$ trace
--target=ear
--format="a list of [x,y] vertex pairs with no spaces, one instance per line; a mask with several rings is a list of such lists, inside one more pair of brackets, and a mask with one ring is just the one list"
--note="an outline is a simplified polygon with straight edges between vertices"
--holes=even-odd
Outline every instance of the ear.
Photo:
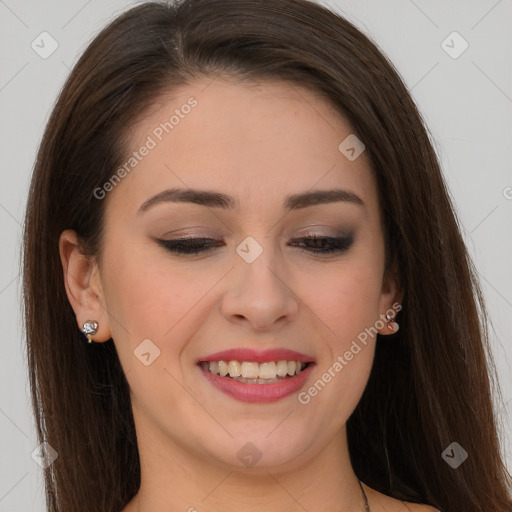
[[59,241],[59,249],[63,270],[65,287],[68,299],[75,313],[79,331],[86,321],[95,321],[99,324],[96,334],[91,337],[94,342],[103,342],[109,340],[111,336],[105,305],[98,266],[94,258],[85,255],[81,252],[78,237],[75,231],[69,229],[62,232]]
[[396,263],[391,266],[388,272],[386,272],[383,278],[380,300],[379,301],[379,313],[380,319],[383,319],[386,324],[383,329],[379,329],[379,334],[385,335],[394,334],[398,329],[398,324],[393,326],[393,322],[390,323],[392,329],[388,328],[388,323],[385,319],[385,315],[388,314],[395,319],[398,312],[402,309],[403,291],[399,282],[397,268],[398,268]]

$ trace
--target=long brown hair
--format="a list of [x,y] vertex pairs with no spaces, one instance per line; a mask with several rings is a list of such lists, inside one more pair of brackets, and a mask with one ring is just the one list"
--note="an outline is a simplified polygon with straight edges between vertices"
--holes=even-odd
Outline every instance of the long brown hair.
[[[85,343],[65,292],[58,242],[62,230],[74,228],[82,241],[85,254],[100,255],[105,202],[97,200],[92,192],[106,182],[127,157],[127,136],[134,122],[160,94],[200,77],[230,76],[240,80],[282,80],[315,90],[346,118],[365,145],[378,188],[385,226],[387,269],[395,268],[404,296],[397,335],[378,338],[373,368],[366,390],[346,426],[351,459],[356,475],[370,487],[398,499],[429,504],[445,512],[511,512],[510,476],[500,453],[498,410],[493,410],[492,393],[500,392],[488,338],[488,318],[474,268],[459,231],[459,224],[424,122],[397,71],[372,41],[341,16],[309,0],[183,0],[169,4],[150,2],[133,7],[115,19],[95,37],[75,66],[60,93],[42,139],[32,177],[25,220],[23,255],[24,309],[30,384],[39,440],[48,442],[60,456],[44,470],[48,511],[119,512],[137,492],[140,484],[140,466],[128,386],[112,340],[89,345]],[[444,460],[442,453],[454,441],[468,452],[468,458],[455,470]]]

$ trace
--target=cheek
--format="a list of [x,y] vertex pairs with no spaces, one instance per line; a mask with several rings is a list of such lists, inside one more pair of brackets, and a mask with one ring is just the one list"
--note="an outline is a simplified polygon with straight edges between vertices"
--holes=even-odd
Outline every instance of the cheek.
[[382,278],[380,264],[371,259],[355,258],[351,261],[331,271],[324,278],[315,280],[315,284],[309,296],[319,317],[334,331],[334,335],[344,340],[355,335],[370,324],[374,323],[378,317],[378,310]]
[[310,399],[316,403],[315,407],[326,408],[333,411],[333,425],[346,420],[359,401],[365,388],[371,371],[375,345],[375,323],[379,316],[378,306],[381,288],[381,265],[370,252],[352,259],[324,279],[316,282],[316,289],[323,291],[311,294],[313,302],[312,308],[321,320],[321,336],[325,349],[319,362],[315,384],[308,390],[304,400]]
[[104,289],[110,312],[122,326],[133,335],[148,337],[152,335],[159,338],[173,326],[183,314],[183,310],[186,306],[188,296],[193,294],[193,282],[177,270],[172,268],[172,263],[161,258],[157,260],[149,258],[147,248],[132,247],[123,249],[121,244],[112,244],[113,248],[105,259],[107,263],[106,282]]
[[372,328],[378,318],[378,301],[380,294],[380,274],[376,270],[381,267],[368,266],[360,262],[349,266],[336,273],[336,277],[324,282],[323,294],[313,294],[315,302],[312,308],[321,320],[321,338],[318,342],[322,349],[315,379],[302,397],[302,404],[309,400],[320,410],[327,409],[332,411],[331,426],[334,428],[349,417],[359,401],[366,386],[372,367],[375,344],[375,332]]
[[126,369],[139,366],[133,355],[143,341],[149,339],[159,348],[160,356],[155,361],[154,366],[174,368],[179,360],[180,353],[202,321],[200,317],[209,301],[207,295],[225,272],[214,271],[210,266],[204,264],[186,265],[172,261],[165,253],[148,247],[123,250],[121,244],[112,244],[113,248],[105,259],[107,268],[104,290],[110,317],[109,322],[119,355]]

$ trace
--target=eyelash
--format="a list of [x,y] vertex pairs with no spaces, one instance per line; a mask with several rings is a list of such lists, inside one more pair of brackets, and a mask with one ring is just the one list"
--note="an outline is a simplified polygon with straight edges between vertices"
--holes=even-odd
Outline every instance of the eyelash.
[[[189,255],[207,252],[210,248],[216,246],[215,240],[208,238],[194,238],[190,239],[163,240],[161,239],[157,240],[165,249],[173,253]],[[315,250],[307,249],[301,249],[302,252],[308,252],[311,254],[321,254],[319,255],[338,253],[343,253],[349,249],[353,242],[352,236],[342,237],[323,237],[311,236],[301,238],[296,240],[303,241],[326,241],[330,246],[326,249]]]

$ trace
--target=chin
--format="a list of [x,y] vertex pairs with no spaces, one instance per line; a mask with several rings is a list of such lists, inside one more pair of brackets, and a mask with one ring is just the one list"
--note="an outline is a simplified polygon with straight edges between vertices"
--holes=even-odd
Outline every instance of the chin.
[[296,435],[291,436],[289,430],[283,433],[276,432],[269,434],[276,426],[275,422],[271,428],[260,431],[262,432],[243,433],[239,436],[235,435],[233,439],[226,440],[220,451],[218,445],[213,449],[212,455],[221,462],[230,466],[235,466],[240,470],[244,468],[250,470],[254,473],[260,468],[283,467],[295,461],[303,453],[303,447],[307,444],[307,440],[302,441],[298,439]]

